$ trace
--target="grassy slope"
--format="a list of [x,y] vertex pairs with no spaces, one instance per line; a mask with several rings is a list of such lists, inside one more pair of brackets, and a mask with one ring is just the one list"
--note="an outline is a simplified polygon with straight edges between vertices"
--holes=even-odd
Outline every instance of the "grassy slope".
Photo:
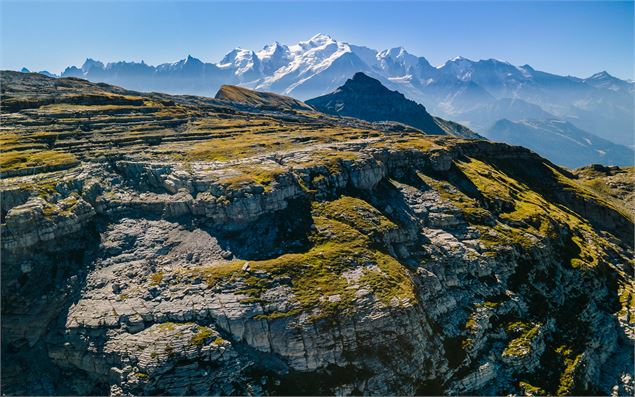
[[295,110],[314,111],[311,107],[302,102],[290,97],[280,95],[273,93],[255,91],[232,85],[223,85],[216,94],[215,99],[225,100],[260,107],[277,108],[289,110]]

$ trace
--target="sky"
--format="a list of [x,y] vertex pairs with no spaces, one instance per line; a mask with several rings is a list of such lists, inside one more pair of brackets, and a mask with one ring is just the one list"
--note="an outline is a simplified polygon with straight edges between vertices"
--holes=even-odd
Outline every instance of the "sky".
[[586,77],[603,70],[621,78],[634,79],[634,2],[575,2],[465,1],[435,2],[431,1],[383,2],[378,1],[322,2],[296,1],[279,2],[145,1],[60,1],[0,0],[1,28],[0,68],[18,70],[24,67],[58,73],[70,65],[80,66],[87,57],[103,61],[143,61],[152,65],[181,60],[189,54],[204,61],[217,62],[231,49],[239,47],[257,50],[274,41],[290,45],[319,33],[325,33],[338,40],[379,50],[399,46],[416,55],[426,57],[431,64],[439,65],[458,55],[475,60],[493,58],[507,61],[515,65],[529,64],[537,69],[559,74]]

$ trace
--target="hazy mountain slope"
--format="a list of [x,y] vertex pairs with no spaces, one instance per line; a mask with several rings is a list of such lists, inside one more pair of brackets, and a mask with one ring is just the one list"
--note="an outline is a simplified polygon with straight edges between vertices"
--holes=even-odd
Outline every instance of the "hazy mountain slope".
[[62,73],[62,77],[78,77],[93,81],[118,85],[130,89],[149,92],[150,91],[165,92],[177,94],[211,95],[223,84],[231,82],[235,79],[232,69],[220,68],[216,65],[202,62],[190,56],[177,62],[151,66],[144,63],[128,62],[117,62],[105,64],[88,58],[81,68],[69,67]]
[[236,86],[223,85],[215,95],[216,99],[224,100],[251,105],[262,108],[267,107],[274,109],[303,110],[314,111],[311,107],[302,102],[289,97],[272,93],[255,91]]
[[625,146],[615,144],[580,129],[568,122],[552,119],[554,120],[527,120],[515,122],[507,120],[500,120],[485,133],[486,137],[493,140],[524,146],[550,159],[557,164],[575,168],[592,163],[598,163],[610,165],[633,165],[635,152],[631,149]]
[[596,192],[569,173],[526,149],[487,141],[380,130],[379,125],[312,112],[272,111],[209,98],[135,92],[104,84],[3,71],[0,75],[3,97],[0,170],[2,283],[2,393],[26,395],[387,395],[632,394],[635,306],[632,213]]
[[536,105],[527,102],[521,99],[516,99],[504,98],[493,101],[489,101],[485,104],[471,110],[455,114],[452,118],[457,121],[466,121],[472,127],[481,131],[485,131],[494,125],[500,119],[500,115],[505,115],[505,119],[514,121],[527,119],[544,120],[553,119],[557,118]]
[[449,135],[457,137],[461,137],[473,139],[483,139],[485,138],[470,129],[461,124],[451,121],[439,118],[433,116],[434,122]]
[[[519,99],[539,107],[554,116],[571,121],[577,127],[594,133],[602,137],[624,145],[633,145],[634,117],[633,111],[635,104],[633,98],[634,84],[617,79],[603,72],[586,79],[557,75],[538,71],[527,65],[517,67],[505,62],[495,60],[473,61],[462,58],[447,62],[439,70],[462,81],[471,81],[498,99],[509,98]],[[439,114],[444,116],[443,110],[449,116],[464,112],[465,103],[460,102],[456,105],[452,99],[439,109]],[[501,109],[496,113],[492,114],[493,118],[506,118],[513,121],[520,120],[511,113]],[[491,112],[492,104],[483,103],[473,108],[475,117],[481,109]]]

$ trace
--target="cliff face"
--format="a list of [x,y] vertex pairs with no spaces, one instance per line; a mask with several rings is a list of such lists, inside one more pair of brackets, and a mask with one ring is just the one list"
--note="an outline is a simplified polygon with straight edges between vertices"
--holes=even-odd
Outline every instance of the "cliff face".
[[[95,117],[104,105],[65,105],[64,109],[41,106],[2,114],[3,122],[15,131],[14,150],[26,156],[37,137],[32,129],[62,111],[90,129],[82,142],[61,139],[46,149],[73,155],[78,165],[2,179],[2,393],[15,394],[456,394],[633,393],[634,306],[631,214],[574,180],[571,175],[525,149],[494,143],[373,130],[371,125],[351,125],[314,113],[290,113],[238,110],[222,103],[175,97],[158,106],[158,98],[135,93],[142,101],[124,114]],[[149,122],[166,122],[177,110],[186,122],[163,128],[161,144],[124,140],[123,119],[132,118],[124,129],[157,135],[156,129],[142,129]],[[107,139],[129,142],[112,151],[94,152]],[[11,170],[44,166],[29,158]],[[59,118],[59,131],[69,128],[67,118]],[[198,137],[181,147],[178,137]],[[15,81],[3,81],[3,88],[17,86]]]

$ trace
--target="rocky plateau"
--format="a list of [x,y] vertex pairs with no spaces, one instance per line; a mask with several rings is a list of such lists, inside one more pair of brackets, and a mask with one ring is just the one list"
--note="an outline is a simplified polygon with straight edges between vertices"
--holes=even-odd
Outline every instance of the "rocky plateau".
[[135,92],[73,78],[52,79],[38,74],[2,72],[1,134],[2,394],[13,395],[577,395],[634,395],[635,298],[633,270],[633,214],[626,169],[598,167],[574,171],[558,167],[523,147],[447,135],[434,135],[397,123],[375,123],[326,115],[280,96],[272,104],[261,94],[211,98]]

